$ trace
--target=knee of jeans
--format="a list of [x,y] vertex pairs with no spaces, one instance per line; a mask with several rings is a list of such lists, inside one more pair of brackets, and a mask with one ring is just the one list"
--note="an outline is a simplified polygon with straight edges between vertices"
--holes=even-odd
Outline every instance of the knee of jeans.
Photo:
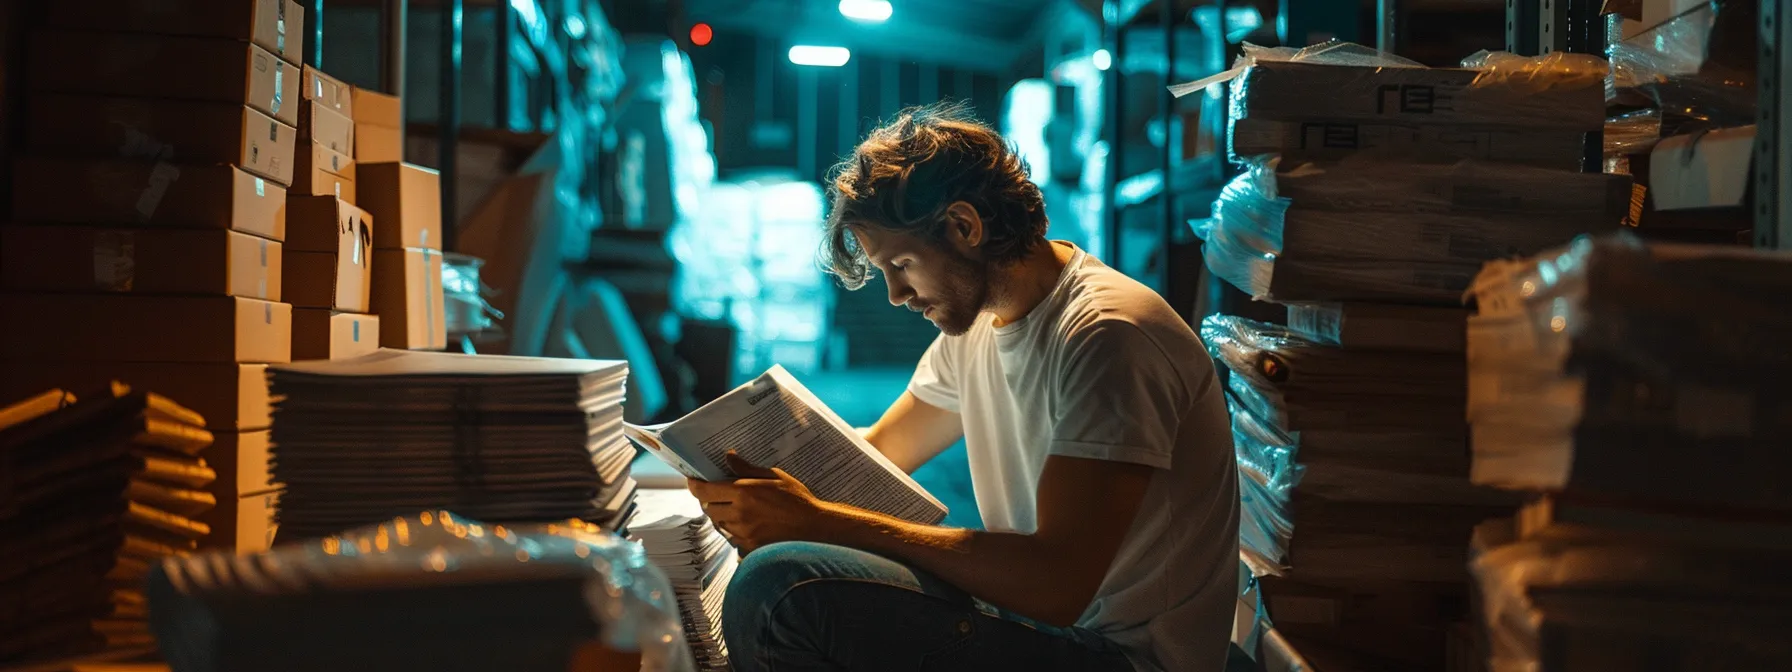
[[806,582],[827,577],[826,564],[820,561],[836,547],[810,542],[782,542],[760,548],[743,558],[729,584],[724,604],[724,623],[728,629],[746,631],[760,627],[771,615],[771,609],[795,587]]

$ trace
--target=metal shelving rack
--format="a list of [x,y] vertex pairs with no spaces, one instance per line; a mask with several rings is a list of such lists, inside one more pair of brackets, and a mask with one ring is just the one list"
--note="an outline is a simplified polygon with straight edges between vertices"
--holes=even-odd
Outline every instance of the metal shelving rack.
[[1791,66],[1784,48],[1792,45],[1792,38],[1785,21],[1792,16],[1792,0],[1760,0],[1759,13],[1757,82],[1758,92],[1758,108],[1756,144],[1753,162],[1755,210],[1754,214],[1755,246],[1766,249],[1792,249],[1792,201],[1786,194],[1792,190],[1792,154],[1785,146],[1787,140],[1786,115],[1792,111],[1792,97],[1784,86],[1784,75]]

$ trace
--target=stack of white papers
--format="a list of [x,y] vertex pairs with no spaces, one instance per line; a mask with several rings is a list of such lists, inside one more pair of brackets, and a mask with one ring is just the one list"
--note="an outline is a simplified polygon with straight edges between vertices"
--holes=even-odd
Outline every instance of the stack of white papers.
[[276,397],[271,453],[273,478],[285,486],[278,514],[282,541],[323,536],[423,510],[446,510],[494,524],[580,519],[614,530],[626,517],[637,487],[627,473],[635,451],[622,435],[622,402],[627,371],[625,362],[473,355],[384,350],[363,357],[333,361],[314,361],[271,367],[271,391]]
[[629,536],[642,544],[650,560],[667,576],[677,600],[690,647],[699,669],[723,671],[730,670],[727,647],[722,635],[722,603],[739,561],[737,552],[702,512],[700,503],[688,491],[681,489],[641,490],[636,501],[638,507],[629,523]]

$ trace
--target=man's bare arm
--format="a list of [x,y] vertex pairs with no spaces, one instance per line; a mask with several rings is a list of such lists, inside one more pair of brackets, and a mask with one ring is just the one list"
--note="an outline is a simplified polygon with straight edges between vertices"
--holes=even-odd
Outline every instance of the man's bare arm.
[[814,540],[857,548],[906,561],[996,605],[1047,624],[1072,626],[1091,603],[1136,515],[1154,469],[1145,465],[1053,455],[1046,460],[1038,490],[1038,529],[1032,534],[1000,533],[922,525],[855,508],[825,503],[832,513]]
[[929,404],[918,399],[910,392],[904,391],[879,420],[865,433],[865,438],[896,466],[910,473],[960,439],[964,435],[959,414]]

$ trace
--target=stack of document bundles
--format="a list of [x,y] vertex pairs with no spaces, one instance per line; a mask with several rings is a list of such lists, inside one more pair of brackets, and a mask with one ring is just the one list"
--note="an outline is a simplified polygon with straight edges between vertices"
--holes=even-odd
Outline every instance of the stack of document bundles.
[[216,474],[198,454],[213,442],[201,416],[166,399],[115,383],[108,388],[77,396],[58,389],[0,409],[0,536],[0,634],[0,664],[107,651],[115,654],[152,648],[141,585],[151,565],[164,557],[191,554],[211,528],[196,519],[216,505],[208,489]]
[[447,508],[487,522],[508,524],[580,519],[615,529],[625,521],[637,487],[627,473],[634,451],[622,434],[621,402],[628,367],[623,362],[381,350],[355,359],[295,363],[271,369],[271,390],[276,397],[271,449],[274,479],[285,486],[277,516],[281,541],[323,536],[422,509]]
[[722,603],[740,558],[734,548],[703,513],[699,501],[685,489],[642,490],[638,498],[638,509],[630,523],[629,536],[643,545],[649,560],[667,576],[676,599],[689,646],[700,670],[725,672],[730,669],[727,646],[722,633]]

